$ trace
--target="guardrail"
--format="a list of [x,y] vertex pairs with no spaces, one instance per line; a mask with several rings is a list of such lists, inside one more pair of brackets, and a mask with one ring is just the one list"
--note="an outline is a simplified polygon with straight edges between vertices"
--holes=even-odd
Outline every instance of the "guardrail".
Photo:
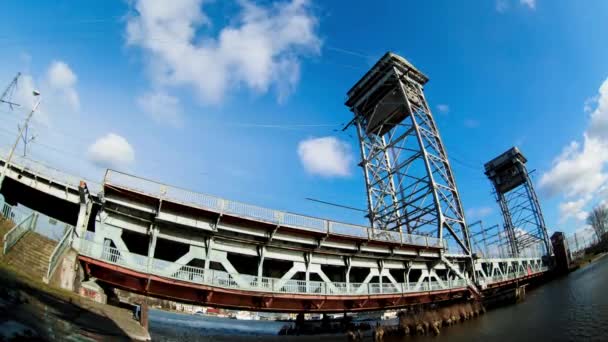
[[49,264],[45,281],[49,282],[55,270],[58,265],[60,258],[66,250],[70,248],[71,244],[71,240],[74,227],[70,226],[66,231],[62,238],[59,242],[55,247],[49,259]]
[[[232,274],[227,272],[208,269],[187,265],[182,265],[121,250],[85,239],[81,239],[80,246],[80,254],[136,271],[193,283],[208,285],[216,287],[262,292],[321,295],[362,295],[423,292],[449,289],[466,288],[469,283],[464,279],[437,281],[425,281],[419,284],[415,283],[357,283],[335,282],[330,283],[315,281],[290,280],[241,274]],[[166,271],[167,269],[175,270],[175,265],[179,265],[176,271]]]
[[353,237],[378,241],[438,248],[443,248],[444,244],[441,239],[435,237],[418,235],[375,229],[364,226],[345,223],[265,208],[187,190],[113,170],[107,170],[103,183],[127,189],[153,197],[207,210],[279,225],[323,233]]
[[[90,192],[95,195],[103,189],[100,183],[69,174],[63,171],[25,157],[14,155],[9,165],[10,166],[26,171],[40,178],[45,178],[50,180],[54,183],[78,188],[82,179],[86,182]],[[0,156],[0,164],[5,165],[5,159]],[[0,155],[6,155],[1,151],[0,149]]]
[[486,284],[490,284],[510,280],[515,279],[534,274],[545,272],[549,269],[546,265],[536,270],[524,271],[511,272],[507,274],[494,276],[485,278]]
[[10,230],[4,235],[3,240],[3,254],[6,255],[11,248],[20,240],[23,235],[35,225],[37,214],[33,212],[20,221]]

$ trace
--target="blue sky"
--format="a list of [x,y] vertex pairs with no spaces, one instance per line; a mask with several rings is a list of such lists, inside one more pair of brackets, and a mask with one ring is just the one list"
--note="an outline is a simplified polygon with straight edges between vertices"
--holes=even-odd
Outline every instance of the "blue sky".
[[528,158],[550,230],[573,231],[584,226],[584,212],[608,197],[608,82],[608,58],[606,1],[489,0],[479,1],[414,1],[365,3],[306,1],[265,1],[257,3],[232,1],[136,1],[129,2],[11,1],[4,4],[0,22],[0,46],[4,52],[0,72],[1,84],[7,84],[18,70],[24,73],[17,97],[25,106],[12,112],[3,105],[0,143],[6,148],[16,134],[16,126],[33,100],[26,95],[30,87],[42,90],[44,99],[31,131],[36,135],[27,155],[78,175],[100,180],[107,166],[199,191],[269,207],[362,223],[361,214],[305,201],[307,196],[365,209],[365,192],[354,131],[336,132],[352,116],[343,104],[348,89],[389,49],[407,58],[431,78],[425,90],[446,146],[470,223],[481,218],[487,225],[502,222],[482,169],[483,163],[516,144]]

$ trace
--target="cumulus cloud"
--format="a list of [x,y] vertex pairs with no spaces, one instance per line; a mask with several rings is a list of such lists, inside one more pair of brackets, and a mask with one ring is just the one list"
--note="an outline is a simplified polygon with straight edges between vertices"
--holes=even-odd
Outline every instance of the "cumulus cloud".
[[608,187],[608,79],[606,79],[600,87],[597,95],[590,100],[585,101],[585,112],[590,113],[589,125],[583,135],[583,142],[572,141],[554,161],[551,169],[542,175],[540,182],[541,189],[551,196],[560,194],[565,196],[568,200],[560,204],[560,213],[561,221],[571,217],[581,220],[584,214],[583,208],[595,198],[601,201],[605,197],[604,192]]
[[[511,7],[511,3],[518,1],[516,0],[495,0],[495,7],[497,12],[501,13],[505,12]],[[536,0],[519,0],[520,5],[525,7],[530,10],[535,10],[536,8]]]
[[501,13],[506,11],[509,7],[509,4],[507,0],[496,0],[495,5],[496,10]]
[[168,94],[163,91],[154,91],[145,93],[138,97],[136,102],[139,108],[148,115],[155,121],[158,123],[166,123],[179,128],[182,124],[182,109],[181,104],[178,98]]
[[99,167],[108,168],[128,168],[135,162],[135,153],[133,148],[124,137],[121,136],[114,133],[108,133],[108,134],[96,140],[88,149],[88,157],[91,162]]
[[484,207],[472,208],[471,208],[466,211],[467,217],[469,219],[480,219],[486,217],[492,213],[493,212],[493,208],[485,206]]
[[585,197],[577,200],[563,202],[559,204],[560,223],[564,222],[570,218],[574,218],[578,221],[585,221],[588,215],[584,208],[588,203],[591,198],[589,197]]
[[533,10],[534,9],[536,8],[536,0],[520,0],[520,4],[521,4],[528,7],[528,8]]
[[540,180],[540,186],[548,195],[553,196],[559,194],[563,194],[569,197],[579,196],[589,194],[598,190],[608,179],[608,174],[604,170],[605,165],[608,161],[608,145],[599,139],[585,135],[582,146],[578,141],[571,142],[553,162],[553,167],[547,172],[543,174]]
[[478,120],[469,118],[467,119],[465,119],[463,124],[464,124],[465,127],[470,128],[476,128],[480,126],[480,122]]
[[319,138],[311,138],[301,141],[298,145],[298,155],[306,171],[310,173],[326,177],[334,177],[338,176],[343,177],[350,175],[350,166],[353,160],[353,156],[351,148],[347,143],[334,137],[323,137]]
[[196,91],[203,102],[212,104],[221,102],[228,90],[244,87],[258,93],[264,93],[274,87],[280,102],[294,90],[300,78],[300,58],[306,54],[319,54],[321,42],[316,33],[317,21],[306,0],[296,0],[271,4],[265,6],[255,4],[246,0],[238,2],[241,8],[230,24],[217,30],[217,35],[210,34],[211,21],[203,10],[203,0],[137,0],[134,4],[135,14],[128,18],[126,30],[128,45],[139,47],[148,54],[149,68],[152,79],[157,85],[190,86]]
[[64,98],[70,107],[74,110],[78,110],[80,107],[80,103],[78,94],[75,88],[77,81],[77,77],[68,64],[62,61],[53,61],[47,71],[47,81],[51,90],[55,91]]
[[438,112],[442,114],[446,114],[449,113],[450,108],[449,107],[447,104],[438,104],[437,107]]
[[588,131],[589,136],[605,141],[608,140],[608,77],[600,87],[598,96],[595,97],[596,109],[591,112],[591,118],[590,125]]

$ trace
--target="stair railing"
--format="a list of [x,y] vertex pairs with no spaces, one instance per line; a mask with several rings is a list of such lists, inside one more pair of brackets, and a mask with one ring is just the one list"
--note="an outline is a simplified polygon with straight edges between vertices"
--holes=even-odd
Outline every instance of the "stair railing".
[[73,226],[68,226],[68,228],[59,242],[55,247],[49,259],[49,264],[45,281],[47,283],[49,282],[59,263],[61,257],[64,253],[71,245],[72,235],[74,228]]
[[38,214],[34,212],[28,215],[18,223],[9,231],[4,235],[3,240],[3,254],[6,255],[13,246],[30,230],[35,227]]

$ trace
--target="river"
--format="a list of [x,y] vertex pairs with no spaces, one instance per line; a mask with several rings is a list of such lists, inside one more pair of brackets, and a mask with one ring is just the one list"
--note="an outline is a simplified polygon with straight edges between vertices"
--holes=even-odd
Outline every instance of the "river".
[[[408,337],[407,340],[422,341],[495,341],[608,341],[608,256],[597,261],[564,277],[529,291],[525,302],[492,310],[479,317],[448,328],[443,328],[439,337],[432,336]],[[274,337],[283,324],[279,322],[255,321],[245,321],[184,315],[151,310],[150,321],[150,332],[154,340],[165,341],[178,340],[202,341],[273,340],[279,341],[290,340],[322,341],[345,340],[342,336]]]

